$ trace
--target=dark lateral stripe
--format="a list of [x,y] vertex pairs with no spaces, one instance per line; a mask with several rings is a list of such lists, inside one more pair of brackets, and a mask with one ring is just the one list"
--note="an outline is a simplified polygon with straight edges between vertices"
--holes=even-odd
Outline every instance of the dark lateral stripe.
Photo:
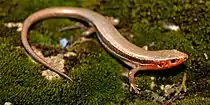
[[101,40],[112,50],[118,54],[130,60],[143,64],[148,64],[152,62],[153,61],[147,60],[142,60],[134,57],[126,54],[121,51],[110,43],[110,41],[106,40],[103,35],[102,35],[99,33],[98,33],[100,37]]

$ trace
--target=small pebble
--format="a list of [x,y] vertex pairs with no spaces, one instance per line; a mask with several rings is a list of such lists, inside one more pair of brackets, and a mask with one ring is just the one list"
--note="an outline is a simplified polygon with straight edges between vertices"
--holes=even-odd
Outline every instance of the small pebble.
[[142,47],[144,50],[148,50],[148,46],[144,46]]
[[151,80],[155,80],[155,77],[151,77]]
[[68,44],[68,40],[65,38],[62,39],[61,40],[60,38],[59,43],[62,48],[66,48]]
[[173,24],[167,23],[163,23],[163,27],[170,30],[177,31],[179,30],[179,26],[177,26]]
[[153,89],[154,89],[155,85],[155,82],[153,80],[150,85],[150,88]]
[[133,38],[135,36],[132,34],[130,34],[130,38]]
[[164,85],[161,85],[160,88],[162,90],[164,90],[165,86],[164,88]]
[[164,96],[167,96],[176,91],[176,88],[174,88],[174,85],[165,85],[164,92]]
[[208,56],[205,52],[204,55],[204,56],[206,60],[208,60]]
[[22,29],[23,24],[19,22],[15,23],[11,22],[7,23],[4,24],[4,25],[9,28],[17,27],[17,31],[19,32],[23,30]]
[[119,19],[115,19],[113,20],[114,24],[114,25],[118,25],[120,22],[120,20]]
[[4,105],[12,105],[12,103],[10,102],[5,102]]
[[76,56],[77,56],[77,54],[73,52],[68,52],[64,54],[65,57]]
[[154,81],[155,79],[155,77],[151,77],[152,83],[151,81],[150,88],[153,89],[154,89],[155,85],[156,86]]

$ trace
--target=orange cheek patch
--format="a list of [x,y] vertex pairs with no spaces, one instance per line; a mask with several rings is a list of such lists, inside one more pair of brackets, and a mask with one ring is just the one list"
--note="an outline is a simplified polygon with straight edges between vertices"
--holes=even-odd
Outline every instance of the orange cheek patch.
[[173,67],[173,66],[170,61],[161,61],[157,62],[153,62],[153,64],[149,65],[145,65],[143,68],[147,70],[162,70],[167,69]]
[[142,68],[145,70],[163,70],[167,68],[163,68],[159,66],[154,64],[155,65],[144,65]]
[[141,67],[145,70],[164,70],[175,66],[179,65],[183,63],[183,60],[175,60],[177,61],[173,63],[172,64],[170,60],[166,61],[160,61],[150,62],[152,63],[148,65],[144,65]]

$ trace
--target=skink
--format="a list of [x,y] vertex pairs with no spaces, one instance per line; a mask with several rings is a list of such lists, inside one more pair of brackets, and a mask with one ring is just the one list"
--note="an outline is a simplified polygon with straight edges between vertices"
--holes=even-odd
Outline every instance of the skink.
[[182,52],[175,50],[169,50],[149,51],[145,50],[131,43],[127,40],[121,35],[110,21],[103,16],[93,11],[87,9],[70,7],[56,7],[52,8],[49,8],[38,11],[29,16],[24,22],[21,34],[21,37],[23,46],[29,55],[39,62],[53,71],[65,77],[70,80],[72,80],[70,77],[63,73],[57,70],[36,54],[32,49],[28,41],[28,32],[31,25],[41,20],[54,17],[60,17],[73,18],[80,19],[89,23],[96,29],[97,36],[99,40],[106,49],[112,54],[121,60],[126,64],[132,68],[129,73],[130,86],[130,90],[132,90],[133,89],[135,93],[139,93],[134,81],[134,75],[137,71],[142,70],[161,70],[170,68],[178,65],[182,63],[188,59],[188,55]]

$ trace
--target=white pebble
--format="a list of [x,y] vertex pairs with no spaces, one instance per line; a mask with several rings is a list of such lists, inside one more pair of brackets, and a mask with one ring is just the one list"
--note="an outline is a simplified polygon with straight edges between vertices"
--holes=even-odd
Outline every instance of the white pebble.
[[161,85],[160,88],[162,90],[164,90],[165,86],[164,88],[164,85]]
[[154,89],[155,85],[154,81],[152,81],[150,85],[150,88],[153,89]]
[[208,60],[208,56],[205,52],[204,55],[204,56],[206,60]]
[[5,102],[4,105],[12,105],[12,103],[10,102]]
[[155,78],[156,77],[151,77],[151,80],[154,80]]
[[5,23],[4,25],[9,28],[17,27],[17,31],[19,32],[22,31],[22,26],[23,24],[19,22],[15,23],[9,22],[10,23]]
[[164,28],[169,29],[174,31],[178,31],[179,30],[179,26],[177,26],[173,24],[168,23],[164,23],[163,26]]

